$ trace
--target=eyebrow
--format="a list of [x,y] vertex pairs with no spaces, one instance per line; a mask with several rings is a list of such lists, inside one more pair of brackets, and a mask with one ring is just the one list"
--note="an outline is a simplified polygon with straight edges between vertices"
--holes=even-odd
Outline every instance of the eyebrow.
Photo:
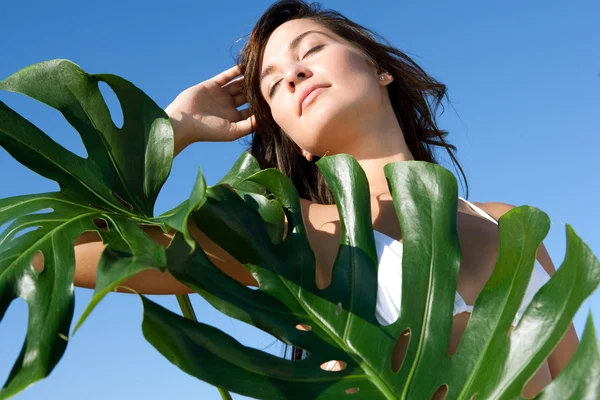
[[[333,39],[331,36],[323,32],[315,30],[309,30],[299,35],[290,42],[288,46],[289,50],[295,50],[300,44],[303,39],[308,35],[314,33],[318,33],[326,36]],[[263,79],[274,71],[275,67],[272,63],[260,74],[259,84],[262,84]]]

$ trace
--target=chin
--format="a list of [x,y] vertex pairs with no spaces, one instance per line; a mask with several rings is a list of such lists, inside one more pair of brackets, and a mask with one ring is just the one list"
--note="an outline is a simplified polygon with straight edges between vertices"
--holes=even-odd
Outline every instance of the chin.
[[[336,107],[336,109],[327,108],[323,108],[314,113],[307,128],[311,131],[314,136],[312,142],[321,149],[328,148],[322,152],[328,151],[332,153],[334,147],[340,147],[340,144],[344,144],[353,137],[354,130],[359,123],[356,116],[361,114],[356,111],[349,112],[349,108]],[[318,155],[315,151],[313,154]]]
[[341,124],[341,122],[352,118],[349,105],[344,104],[336,101],[328,101],[331,99],[317,99],[320,100],[327,100],[325,101],[316,102],[308,107],[303,114],[303,117],[308,125],[319,130],[327,130],[332,128]]
[[315,102],[305,109],[301,118],[304,132],[301,145],[314,155],[321,157],[326,153],[330,155],[348,151],[347,142],[357,140],[355,128],[361,124],[360,117],[370,107],[364,101],[364,95],[362,99],[359,93],[350,93],[346,96],[329,96],[333,93],[324,93],[317,97]]

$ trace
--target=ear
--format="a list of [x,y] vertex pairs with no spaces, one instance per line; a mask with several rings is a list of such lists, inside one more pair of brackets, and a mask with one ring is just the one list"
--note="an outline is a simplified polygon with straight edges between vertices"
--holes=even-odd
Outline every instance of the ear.
[[386,86],[393,82],[394,80],[393,76],[386,71],[380,71],[378,74],[378,79],[379,81],[382,86]]

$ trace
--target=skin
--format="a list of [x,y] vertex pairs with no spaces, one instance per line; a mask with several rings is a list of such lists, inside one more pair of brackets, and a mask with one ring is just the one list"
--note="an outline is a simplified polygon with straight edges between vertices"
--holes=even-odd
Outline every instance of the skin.
[[[271,65],[272,72],[261,81],[261,91],[270,107],[274,120],[301,149],[304,156],[310,161],[313,155],[348,153],[352,155],[365,171],[369,183],[373,228],[401,241],[401,233],[394,212],[383,168],[388,162],[414,160],[405,142],[403,134],[390,103],[387,88],[393,77],[376,69],[367,62],[358,50],[345,40],[314,21],[301,19],[289,21],[277,28],[270,37],[264,50],[260,71]],[[491,275],[498,255],[498,225],[481,216],[465,203],[460,201],[457,218],[458,229],[463,257],[460,268],[457,289],[468,304],[472,304]],[[334,205],[304,204],[309,239],[317,257],[317,282],[320,287],[328,287],[339,240],[339,216]],[[557,348],[526,385],[522,393],[525,398],[533,397],[557,375],[571,357],[578,342],[572,323],[567,333]],[[466,312],[455,316],[449,349],[450,355],[456,351],[470,315]],[[311,84],[324,84],[328,86],[303,109],[298,108],[300,92]],[[477,204],[497,219],[513,206],[502,203]],[[407,344],[407,337],[401,337],[394,351],[391,365],[395,369],[399,367]],[[549,274],[553,274],[555,269],[542,243],[538,252],[538,259]],[[313,33],[306,35],[298,47],[290,48],[288,43],[303,33],[312,30],[328,34]],[[434,394],[434,399],[443,399],[445,394],[443,390]]]
[[[315,155],[346,153],[353,155],[368,176],[370,193],[373,197],[388,192],[387,184],[383,171],[384,164],[397,161],[415,160],[404,141],[404,136],[392,108],[386,88],[394,79],[388,73],[380,73],[361,56],[360,52],[343,39],[311,20],[299,19],[284,23],[273,32],[264,49],[261,71],[273,63],[276,70],[261,81],[261,92],[269,105],[275,121],[302,150],[309,160]],[[300,92],[311,84],[325,84],[330,86],[317,96],[300,115],[298,104]],[[327,33],[330,37],[315,33],[307,35],[296,50],[288,50],[288,43],[297,36],[309,29]],[[272,99],[268,93],[274,84],[279,84]],[[318,45],[325,46],[306,54],[309,50]]]

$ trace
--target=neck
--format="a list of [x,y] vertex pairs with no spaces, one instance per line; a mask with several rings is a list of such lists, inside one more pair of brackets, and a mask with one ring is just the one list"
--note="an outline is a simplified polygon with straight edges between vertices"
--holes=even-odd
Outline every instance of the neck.
[[404,161],[415,160],[407,147],[405,150],[399,150],[388,155],[383,155],[376,157],[355,157],[363,170],[364,170],[369,184],[370,197],[374,198],[391,193],[389,192],[387,180],[384,174],[384,166],[389,163],[400,161]]
[[354,140],[348,140],[345,144],[344,148],[337,152],[351,154],[357,161],[367,176],[371,198],[375,198],[383,194],[389,194],[388,184],[384,174],[384,165],[393,162],[415,160],[405,141],[404,135],[391,108],[388,112],[371,119],[361,126],[354,128]]

